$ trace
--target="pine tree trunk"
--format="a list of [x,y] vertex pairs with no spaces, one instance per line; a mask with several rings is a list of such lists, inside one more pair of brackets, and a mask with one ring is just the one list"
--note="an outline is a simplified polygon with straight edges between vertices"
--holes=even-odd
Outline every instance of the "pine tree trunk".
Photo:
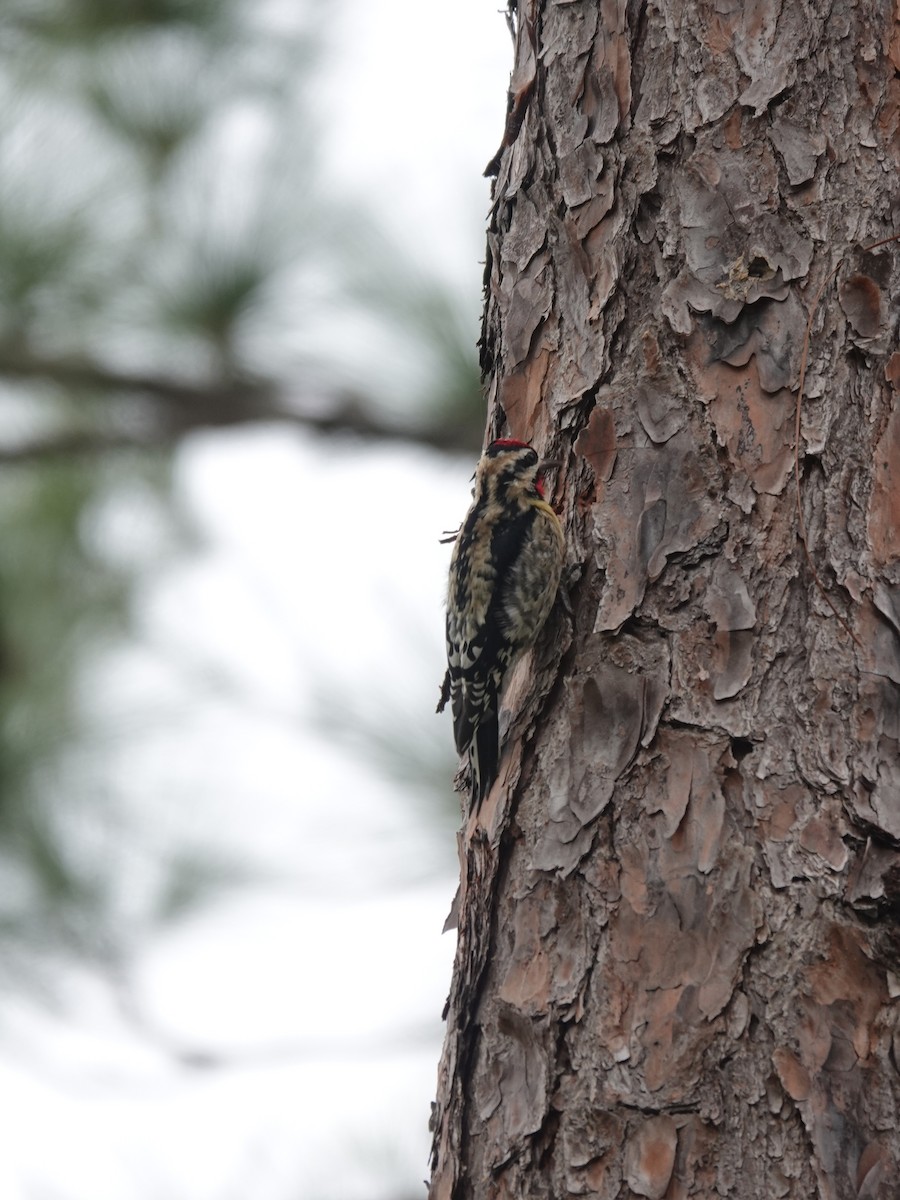
[[[563,460],[553,499],[567,526],[570,577],[544,638],[507,690],[509,732],[502,774],[481,812],[462,832],[459,937],[434,1117],[432,1200],[644,1197],[821,1200],[900,1197],[900,352],[897,343],[900,243],[863,248],[900,231],[900,25],[886,0],[615,3],[520,0],[509,121],[496,166],[483,345],[492,432],[506,431]],[[794,419],[805,365],[798,466],[806,555],[795,496]]]

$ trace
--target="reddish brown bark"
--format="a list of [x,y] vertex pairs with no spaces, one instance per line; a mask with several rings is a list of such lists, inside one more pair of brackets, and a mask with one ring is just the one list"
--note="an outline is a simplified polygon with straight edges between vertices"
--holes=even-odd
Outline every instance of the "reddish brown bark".
[[[646,3],[521,1],[514,80],[519,106],[496,163],[483,345],[491,432],[507,431],[564,460],[554,499],[568,526],[570,582],[546,635],[507,693],[511,729],[502,773],[485,807],[462,832],[459,937],[434,1119],[433,1199],[582,1197],[836,1199],[900,1196],[900,454],[899,247],[861,248],[900,231],[900,10],[883,3]],[[798,540],[793,437],[804,336],[813,313],[799,453],[802,506],[814,568],[858,645],[831,612]]]

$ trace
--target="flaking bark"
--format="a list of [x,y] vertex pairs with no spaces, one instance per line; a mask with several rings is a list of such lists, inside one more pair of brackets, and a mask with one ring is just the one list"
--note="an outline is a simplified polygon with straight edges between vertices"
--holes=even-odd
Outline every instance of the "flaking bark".
[[[497,787],[462,833],[459,936],[435,1106],[432,1200],[665,1197],[888,1199],[900,1195],[900,442],[899,247],[861,248],[900,232],[900,11],[881,1],[704,3],[520,2],[510,125],[496,161],[482,348],[492,434],[508,432],[563,460],[554,500],[568,528],[570,586],[534,655],[508,692],[509,742]],[[826,605],[798,540],[793,435],[804,334],[817,292],[840,262],[814,313],[802,413],[801,496],[812,561],[859,646]]]

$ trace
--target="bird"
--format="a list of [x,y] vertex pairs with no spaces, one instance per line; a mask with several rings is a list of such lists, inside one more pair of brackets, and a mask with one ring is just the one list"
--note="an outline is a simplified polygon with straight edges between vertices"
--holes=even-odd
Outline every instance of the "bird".
[[441,712],[450,700],[457,753],[469,756],[472,809],[480,807],[499,773],[499,707],[503,686],[516,662],[535,642],[552,609],[558,591],[565,557],[564,531],[558,516],[544,496],[543,472],[559,463],[541,460],[532,445],[509,437],[491,441],[477,465],[471,506],[456,536],[450,564],[446,614],[447,669],[437,710]]

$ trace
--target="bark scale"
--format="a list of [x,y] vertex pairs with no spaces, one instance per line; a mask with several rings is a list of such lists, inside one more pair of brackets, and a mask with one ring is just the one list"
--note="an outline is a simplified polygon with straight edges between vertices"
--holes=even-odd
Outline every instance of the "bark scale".
[[[520,0],[507,132],[500,150],[488,242],[483,350],[491,433],[508,432],[563,460],[554,498],[569,534],[569,586],[540,645],[507,693],[510,731],[501,776],[482,812],[462,832],[459,936],[434,1115],[432,1200],[597,1197],[884,1200],[900,1195],[900,390],[898,244],[860,248],[900,231],[900,7],[878,0],[626,3],[622,0]],[[799,540],[794,494],[794,421],[807,320],[813,309],[799,453],[802,506],[814,569],[859,644],[843,629],[816,583]]]

